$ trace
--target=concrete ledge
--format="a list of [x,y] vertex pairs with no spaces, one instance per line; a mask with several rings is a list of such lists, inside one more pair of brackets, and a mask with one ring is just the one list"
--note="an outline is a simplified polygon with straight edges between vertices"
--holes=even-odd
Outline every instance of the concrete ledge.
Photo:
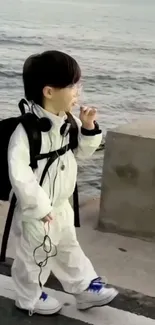
[[148,239],[149,240],[155,240],[155,120],[144,121],[143,119],[117,128],[112,131],[107,132],[105,150],[104,160],[100,210],[98,228],[107,232],[113,232],[120,233],[125,235]]

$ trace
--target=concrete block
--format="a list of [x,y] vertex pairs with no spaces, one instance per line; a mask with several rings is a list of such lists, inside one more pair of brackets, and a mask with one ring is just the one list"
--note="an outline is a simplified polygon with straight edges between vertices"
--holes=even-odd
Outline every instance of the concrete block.
[[114,232],[136,237],[140,237],[155,240],[155,120],[139,120],[139,121],[124,125],[107,132],[105,149],[101,195],[101,200],[99,218],[98,228],[108,232]]

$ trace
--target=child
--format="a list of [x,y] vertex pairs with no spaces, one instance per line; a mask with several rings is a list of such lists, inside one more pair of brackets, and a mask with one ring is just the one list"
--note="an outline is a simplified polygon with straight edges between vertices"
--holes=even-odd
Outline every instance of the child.
[[[90,261],[84,254],[77,240],[74,225],[74,215],[69,200],[74,190],[77,176],[77,167],[76,158],[86,158],[91,156],[99,145],[102,138],[102,132],[95,126],[96,114],[96,109],[84,107],[80,112],[80,120],[75,118],[79,128],[78,146],[74,153],[70,150],[66,151],[64,155],[58,157],[50,167],[45,177],[42,187],[38,184],[48,159],[38,161],[38,168],[33,172],[30,165],[29,145],[26,132],[20,123],[10,139],[8,152],[9,174],[13,190],[17,199],[17,203],[14,215],[14,219],[17,224],[21,221],[21,232],[17,239],[16,257],[12,269],[12,277],[15,283],[16,297],[16,306],[32,313],[45,314],[53,314],[59,311],[62,306],[60,302],[42,291],[42,286],[46,283],[51,270],[61,283],[65,291],[74,295],[77,302],[77,308],[82,310],[96,306],[102,306],[112,301],[117,294],[115,289],[106,287],[96,273]],[[31,105],[32,112],[40,118],[47,117],[51,124],[49,132],[42,132],[42,142],[41,153],[46,153],[57,150],[69,143],[69,135],[64,136],[66,113],[71,111],[77,101],[80,84],[81,71],[77,62],[67,54],[57,51],[49,51],[28,58],[24,64],[23,73],[23,79],[26,98]],[[50,256],[54,256],[46,260],[46,249]],[[39,262],[45,260],[44,268]],[[44,243],[46,233],[46,243]]]

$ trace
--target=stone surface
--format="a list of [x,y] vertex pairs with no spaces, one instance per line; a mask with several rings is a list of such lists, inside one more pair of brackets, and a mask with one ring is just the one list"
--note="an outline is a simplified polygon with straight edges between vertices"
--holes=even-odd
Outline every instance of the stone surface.
[[145,238],[151,240],[155,240],[155,121],[146,121],[142,120],[116,128],[112,131],[107,132],[106,141],[106,146],[104,160],[102,185],[101,198],[101,202],[98,228],[105,231],[125,234],[131,236]]
[[[132,324],[141,325],[154,325],[155,315],[155,311],[154,306],[155,302],[155,298],[153,298],[146,296],[134,291],[126,290],[119,288],[120,292],[118,296],[107,306],[99,308],[94,308],[90,310],[83,312],[78,311],[76,307],[76,300],[74,296],[61,291],[56,287],[54,291],[50,286],[45,288],[46,293],[50,295],[55,297],[62,305],[61,316],[54,315],[51,317],[51,324],[76,324],[76,321],[71,323],[71,319],[78,320],[77,324],[82,325],[81,321],[91,324],[96,325],[102,325],[100,324],[109,325],[134,325]],[[13,323],[15,317],[16,323],[33,324],[38,324],[40,317],[45,324],[49,324],[48,320],[48,316],[45,317],[34,315],[30,319],[27,312],[22,312],[16,309],[12,300],[16,299],[15,298],[15,286],[11,278],[0,274],[0,288],[1,292],[0,303],[0,316],[5,315],[1,318],[2,324],[8,324]],[[65,322],[66,315],[68,318],[68,323]],[[8,310],[12,312],[7,313],[3,310]],[[21,315],[21,319],[17,318]]]

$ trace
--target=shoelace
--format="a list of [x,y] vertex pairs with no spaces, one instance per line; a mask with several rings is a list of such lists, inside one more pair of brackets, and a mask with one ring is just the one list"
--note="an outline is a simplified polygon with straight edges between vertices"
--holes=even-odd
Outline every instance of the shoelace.
[[[47,294],[44,292],[43,291],[40,297],[40,301],[42,299],[44,301],[48,298],[48,294]],[[29,310],[29,316],[33,316],[34,312],[34,310]]]
[[107,282],[107,279],[104,277],[98,277],[98,278],[93,280],[90,284],[87,290],[88,291],[93,292],[91,291],[99,293],[101,289],[102,289],[106,286]]
[[41,298],[44,302],[48,297],[48,294],[47,294],[44,292],[42,292],[40,299],[41,301]]

